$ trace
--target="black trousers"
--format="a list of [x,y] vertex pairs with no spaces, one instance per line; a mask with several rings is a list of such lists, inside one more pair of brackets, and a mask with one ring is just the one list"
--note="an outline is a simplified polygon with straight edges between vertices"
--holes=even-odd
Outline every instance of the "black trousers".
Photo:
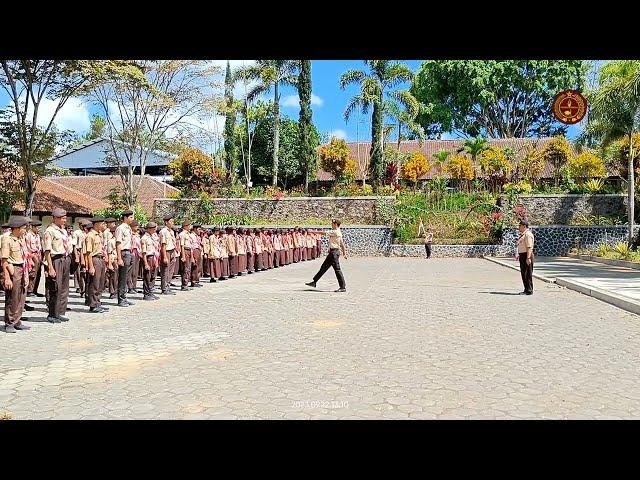
[[131,274],[132,262],[132,257],[131,252],[127,250],[122,250],[121,255],[124,265],[118,268],[118,301],[125,299],[128,288],[128,280]]
[[532,255],[531,264],[527,266],[527,252],[523,253],[519,253],[519,258],[520,268],[522,280],[524,287],[524,291],[528,293],[533,293],[533,278],[532,274],[533,272],[534,260]]
[[339,249],[330,249],[328,254],[323,263],[319,271],[313,278],[314,282],[318,281],[330,267],[333,267],[340,287],[342,289],[346,287],[345,281],[341,269],[339,261],[340,251]]
[[431,245],[429,243],[425,243],[425,247],[427,258],[430,258],[431,254]]

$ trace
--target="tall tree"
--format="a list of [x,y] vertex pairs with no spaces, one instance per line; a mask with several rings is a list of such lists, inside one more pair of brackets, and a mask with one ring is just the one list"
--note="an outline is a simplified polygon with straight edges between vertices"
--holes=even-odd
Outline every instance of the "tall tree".
[[627,137],[629,143],[628,160],[628,243],[633,244],[635,190],[634,159],[635,154],[633,137],[634,133],[640,130],[640,61],[625,60],[612,62],[604,66],[601,71],[596,89],[588,94],[590,102],[590,107],[587,127],[588,135],[599,138],[605,147],[615,140]]
[[272,155],[272,185],[277,187],[278,179],[279,145],[280,139],[279,134],[280,120],[280,97],[281,99],[280,87],[284,85],[296,86],[297,81],[297,77],[296,73],[299,66],[299,62],[294,60],[257,60],[255,64],[240,68],[237,74],[240,77],[258,81],[258,84],[249,93],[248,98],[253,99],[272,90],[274,94],[274,102],[273,143],[274,147]]
[[[42,159],[42,153],[46,151],[46,144],[51,141],[55,131],[54,123],[60,111],[72,97],[82,95],[93,88],[107,81],[125,78],[132,82],[144,82],[144,77],[135,62],[114,60],[0,60],[0,87],[9,95],[10,105],[7,110],[10,115],[9,121],[15,123],[15,150],[19,164],[24,174],[25,215],[31,216],[38,175],[53,157]],[[55,101],[55,107],[49,119],[41,115],[42,107],[44,101]],[[33,164],[37,161],[40,165]]]
[[[220,70],[202,61],[179,60],[141,61],[146,82],[119,81],[107,82],[92,90],[89,99],[97,105],[107,122],[106,134],[108,141],[107,163],[116,168],[122,183],[124,197],[129,208],[133,208],[145,173],[148,154],[174,137],[184,138],[203,128],[190,122],[199,119],[205,120],[217,107],[218,99],[210,96],[208,89],[211,85],[211,78]],[[134,183],[134,174],[140,174],[139,180]]]
[[312,135],[313,124],[312,120],[311,99],[312,92],[311,75],[311,60],[300,60],[300,71],[297,84],[298,92],[300,103],[299,128],[300,132],[300,150],[301,164],[304,170],[304,191],[308,193],[308,189],[310,174],[316,169],[312,168],[316,165],[317,154],[315,148],[318,144],[313,142]]
[[237,168],[237,154],[235,140],[236,108],[233,93],[233,77],[229,61],[227,61],[225,80],[225,116],[224,139],[224,145],[226,161],[225,166],[228,180],[232,181],[235,177],[235,173]]
[[565,133],[567,127],[559,123],[552,114],[551,104],[554,97],[559,91],[570,88],[580,90],[583,86],[588,67],[588,63],[577,60],[516,60],[496,61],[474,60],[467,61],[453,60],[424,61],[415,77],[411,91],[425,107],[418,120],[431,138],[439,138],[444,132],[453,132],[463,136],[474,136],[481,135],[495,138],[552,136]]
[[397,61],[383,60],[365,60],[365,64],[368,68],[368,72],[360,70],[349,70],[340,77],[340,88],[344,89],[351,84],[359,85],[361,91],[351,99],[343,115],[347,121],[356,109],[360,109],[364,114],[368,114],[368,109],[372,106],[372,138],[369,167],[374,186],[378,186],[383,179],[384,171],[384,160],[383,156],[384,148],[384,116],[386,112],[384,107],[385,95],[392,88],[403,82],[410,81],[413,77],[411,70],[405,65]]

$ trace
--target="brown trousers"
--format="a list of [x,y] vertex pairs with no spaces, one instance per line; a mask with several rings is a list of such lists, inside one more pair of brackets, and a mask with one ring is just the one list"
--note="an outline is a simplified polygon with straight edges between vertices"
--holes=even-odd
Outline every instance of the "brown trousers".
[[238,273],[246,272],[247,270],[247,254],[245,253],[243,254],[238,254],[237,258],[238,260]]
[[140,268],[143,263],[140,257],[132,251],[131,258],[131,272],[128,281],[128,289],[136,289],[137,283],[138,278],[140,273]]
[[238,271],[238,260],[237,255],[231,255],[228,257],[229,269],[229,276],[233,276],[237,275]]
[[184,262],[182,262],[182,271],[181,280],[182,278],[181,285],[183,287],[187,287],[191,279],[191,274],[192,268],[195,268],[195,265],[192,264],[190,256],[190,251],[186,249],[186,258]]
[[56,274],[55,279],[47,275],[46,286],[48,293],[48,309],[50,317],[57,317],[66,314],[69,289],[70,272],[71,258],[68,256],[64,257],[52,258],[53,264]]
[[210,259],[210,271],[211,277],[215,279],[219,279],[222,275],[222,263],[221,259],[217,258],[213,259]]
[[230,258],[226,257],[221,259],[221,271],[222,277],[224,277],[228,278],[230,274],[229,263],[229,259]]
[[116,259],[112,263],[113,270],[107,270],[106,274],[107,278],[108,289],[110,294],[117,294],[118,289],[119,266]]
[[102,286],[104,283],[104,278],[106,271],[106,265],[104,260],[101,255],[93,256],[93,263],[95,270],[95,274],[88,277],[87,291],[88,293],[89,306],[93,308],[97,307],[101,302]]
[[149,266],[149,270],[144,270],[144,262],[142,262],[143,266],[144,273],[143,278],[143,294],[146,296],[151,295],[153,288],[155,284],[155,279],[157,274],[157,270],[156,259],[154,255],[149,255],[151,256],[147,256],[147,262]]
[[267,251],[263,251],[262,255],[263,257],[263,269],[268,269],[269,267],[269,254]]
[[167,264],[166,266],[162,258],[160,261],[161,291],[162,293],[170,289],[169,283],[170,284],[175,266],[176,260],[173,256],[174,250],[168,250],[167,255],[169,258],[168,266]]
[[261,253],[257,254],[259,253],[254,254],[254,265],[255,271],[259,271],[262,270],[263,266],[262,259],[263,261],[263,256],[262,251]]
[[299,261],[299,247],[294,247],[293,252],[293,262],[296,263]]
[[286,253],[284,249],[283,249],[278,252],[279,256],[279,262],[280,266],[284,266],[286,263]]
[[29,284],[27,290],[28,294],[33,292],[36,293],[39,285],[41,274],[42,267],[41,261],[38,257],[33,259],[34,263],[29,275]]
[[280,251],[276,250],[275,249],[272,256],[273,258],[273,263],[274,267],[279,267]]
[[208,277],[212,276],[211,273],[211,262],[209,258],[203,255],[203,277]]
[[200,249],[193,249],[192,251],[195,262],[191,267],[191,280],[192,284],[199,283],[202,276],[202,254]]
[[11,278],[13,285],[11,290],[5,289],[4,321],[6,325],[17,326],[21,324],[20,320],[26,299],[26,286],[23,271],[23,266],[14,265],[14,272]]
[[246,270],[249,272],[254,272],[254,268],[255,262],[254,257],[255,255],[251,252],[247,252],[245,262],[246,260]]

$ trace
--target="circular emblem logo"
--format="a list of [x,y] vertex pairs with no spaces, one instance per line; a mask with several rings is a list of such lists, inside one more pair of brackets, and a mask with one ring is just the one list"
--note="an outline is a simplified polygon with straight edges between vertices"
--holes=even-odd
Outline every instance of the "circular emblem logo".
[[580,92],[573,90],[564,90],[556,95],[553,102],[553,114],[562,123],[571,125],[580,122],[586,114],[587,108],[587,102]]

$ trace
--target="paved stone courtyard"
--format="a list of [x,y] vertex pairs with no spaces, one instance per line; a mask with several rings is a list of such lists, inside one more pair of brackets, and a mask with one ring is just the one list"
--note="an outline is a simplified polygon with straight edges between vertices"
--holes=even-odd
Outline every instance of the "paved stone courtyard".
[[[33,321],[31,331],[6,334],[0,330],[0,410],[15,419],[381,419],[637,418],[640,414],[640,318],[592,298],[549,284],[535,281],[535,296],[515,296],[521,289],[519,273],[481,259],[351,258],[343,262],[348,294],[334,293],[336,278],[329,270],[315,291],[304,285],[320,265],[318,260],[215,284],[152,302],[138,302],[127,310],[113,306],[107,315],[89,315],[75,292],[71,301],[70,322],[55,325]],[[38,308],[32,320],[45,320],[43,298],[30,302]]]

